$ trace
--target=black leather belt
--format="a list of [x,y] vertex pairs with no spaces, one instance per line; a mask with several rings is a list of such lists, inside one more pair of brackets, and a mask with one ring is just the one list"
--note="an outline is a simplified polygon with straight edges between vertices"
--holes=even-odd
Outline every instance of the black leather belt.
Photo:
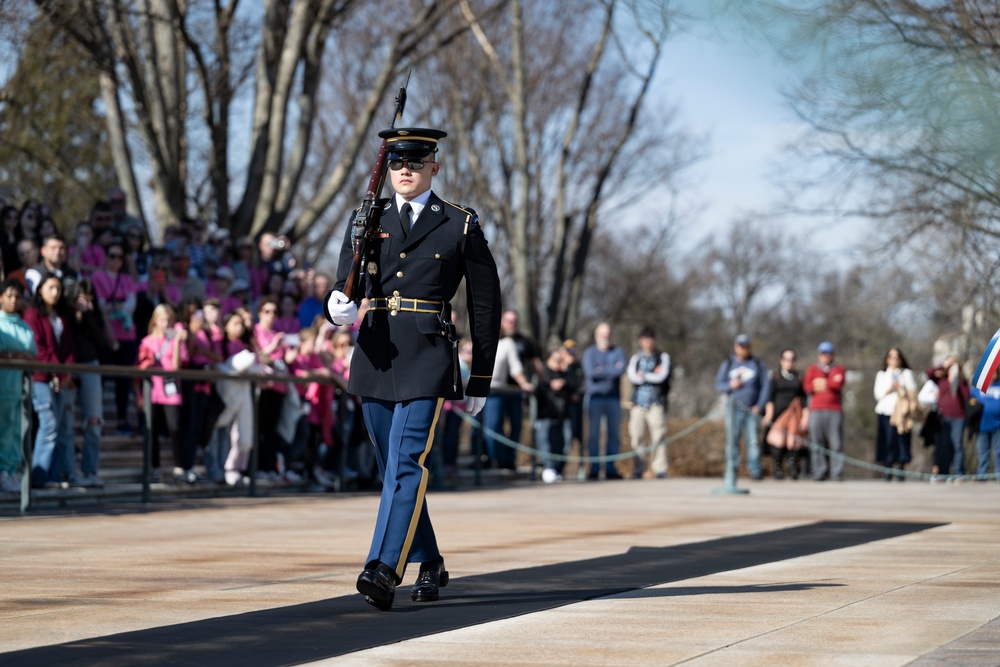
[[393,317],[401,311],[406,312],[429,313],[438,314],[442,312],[443,302],[409,298],[405,298],[396,295],[386,298],[374,298],[370,300],[371,305],[370,310],[388,310]]

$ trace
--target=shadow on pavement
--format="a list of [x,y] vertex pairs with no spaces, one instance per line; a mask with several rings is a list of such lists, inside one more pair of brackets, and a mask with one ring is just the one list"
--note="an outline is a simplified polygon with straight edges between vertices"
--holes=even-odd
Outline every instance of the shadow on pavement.
[[378,612],[356,595],[285,607],[208,619],[0,654],[0,661],[4,666],[57,664],[118,665],[145,662],[161,665],[252,665],[264,667],[299,664],[474,625],[527,614],[600,597],[628,592],[628,598],[745,593],[789,593],[836,585],[804,582],[742,586],[698,586],[652,590],[647,587],[898,537],[943,525],[935,523],[867,522],[834,522],[830,521],[755,534],[666,547],[636,547],[617,555],[452,579],[438,603],[411,603],[407,585],[398,589],[395,607],[389,612]]

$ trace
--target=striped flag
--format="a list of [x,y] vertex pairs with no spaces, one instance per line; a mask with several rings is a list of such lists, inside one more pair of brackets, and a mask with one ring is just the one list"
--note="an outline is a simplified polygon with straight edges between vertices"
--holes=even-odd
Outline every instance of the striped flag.
[[998,366],[1000,366],[1000,330],[999,328],[986,347],[973,377],[973,385],[984,392],[989,386]]

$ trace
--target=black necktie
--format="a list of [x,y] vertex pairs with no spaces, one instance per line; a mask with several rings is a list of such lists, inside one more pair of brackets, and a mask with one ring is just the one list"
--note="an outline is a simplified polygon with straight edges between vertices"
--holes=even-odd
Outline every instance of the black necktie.
[[412,210],[411,204],[408,202],[403,204],[400,210],[400,219],[404,235],[405,239],[411,227],[410,214]]

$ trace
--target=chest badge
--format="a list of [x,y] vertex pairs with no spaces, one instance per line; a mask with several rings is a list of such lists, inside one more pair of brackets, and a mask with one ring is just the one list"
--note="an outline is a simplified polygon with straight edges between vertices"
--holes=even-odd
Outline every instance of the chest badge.
[[375,276],[378,272],[378,264],[374,261],[370,261],[367,266],[367,271],[370,275]]

